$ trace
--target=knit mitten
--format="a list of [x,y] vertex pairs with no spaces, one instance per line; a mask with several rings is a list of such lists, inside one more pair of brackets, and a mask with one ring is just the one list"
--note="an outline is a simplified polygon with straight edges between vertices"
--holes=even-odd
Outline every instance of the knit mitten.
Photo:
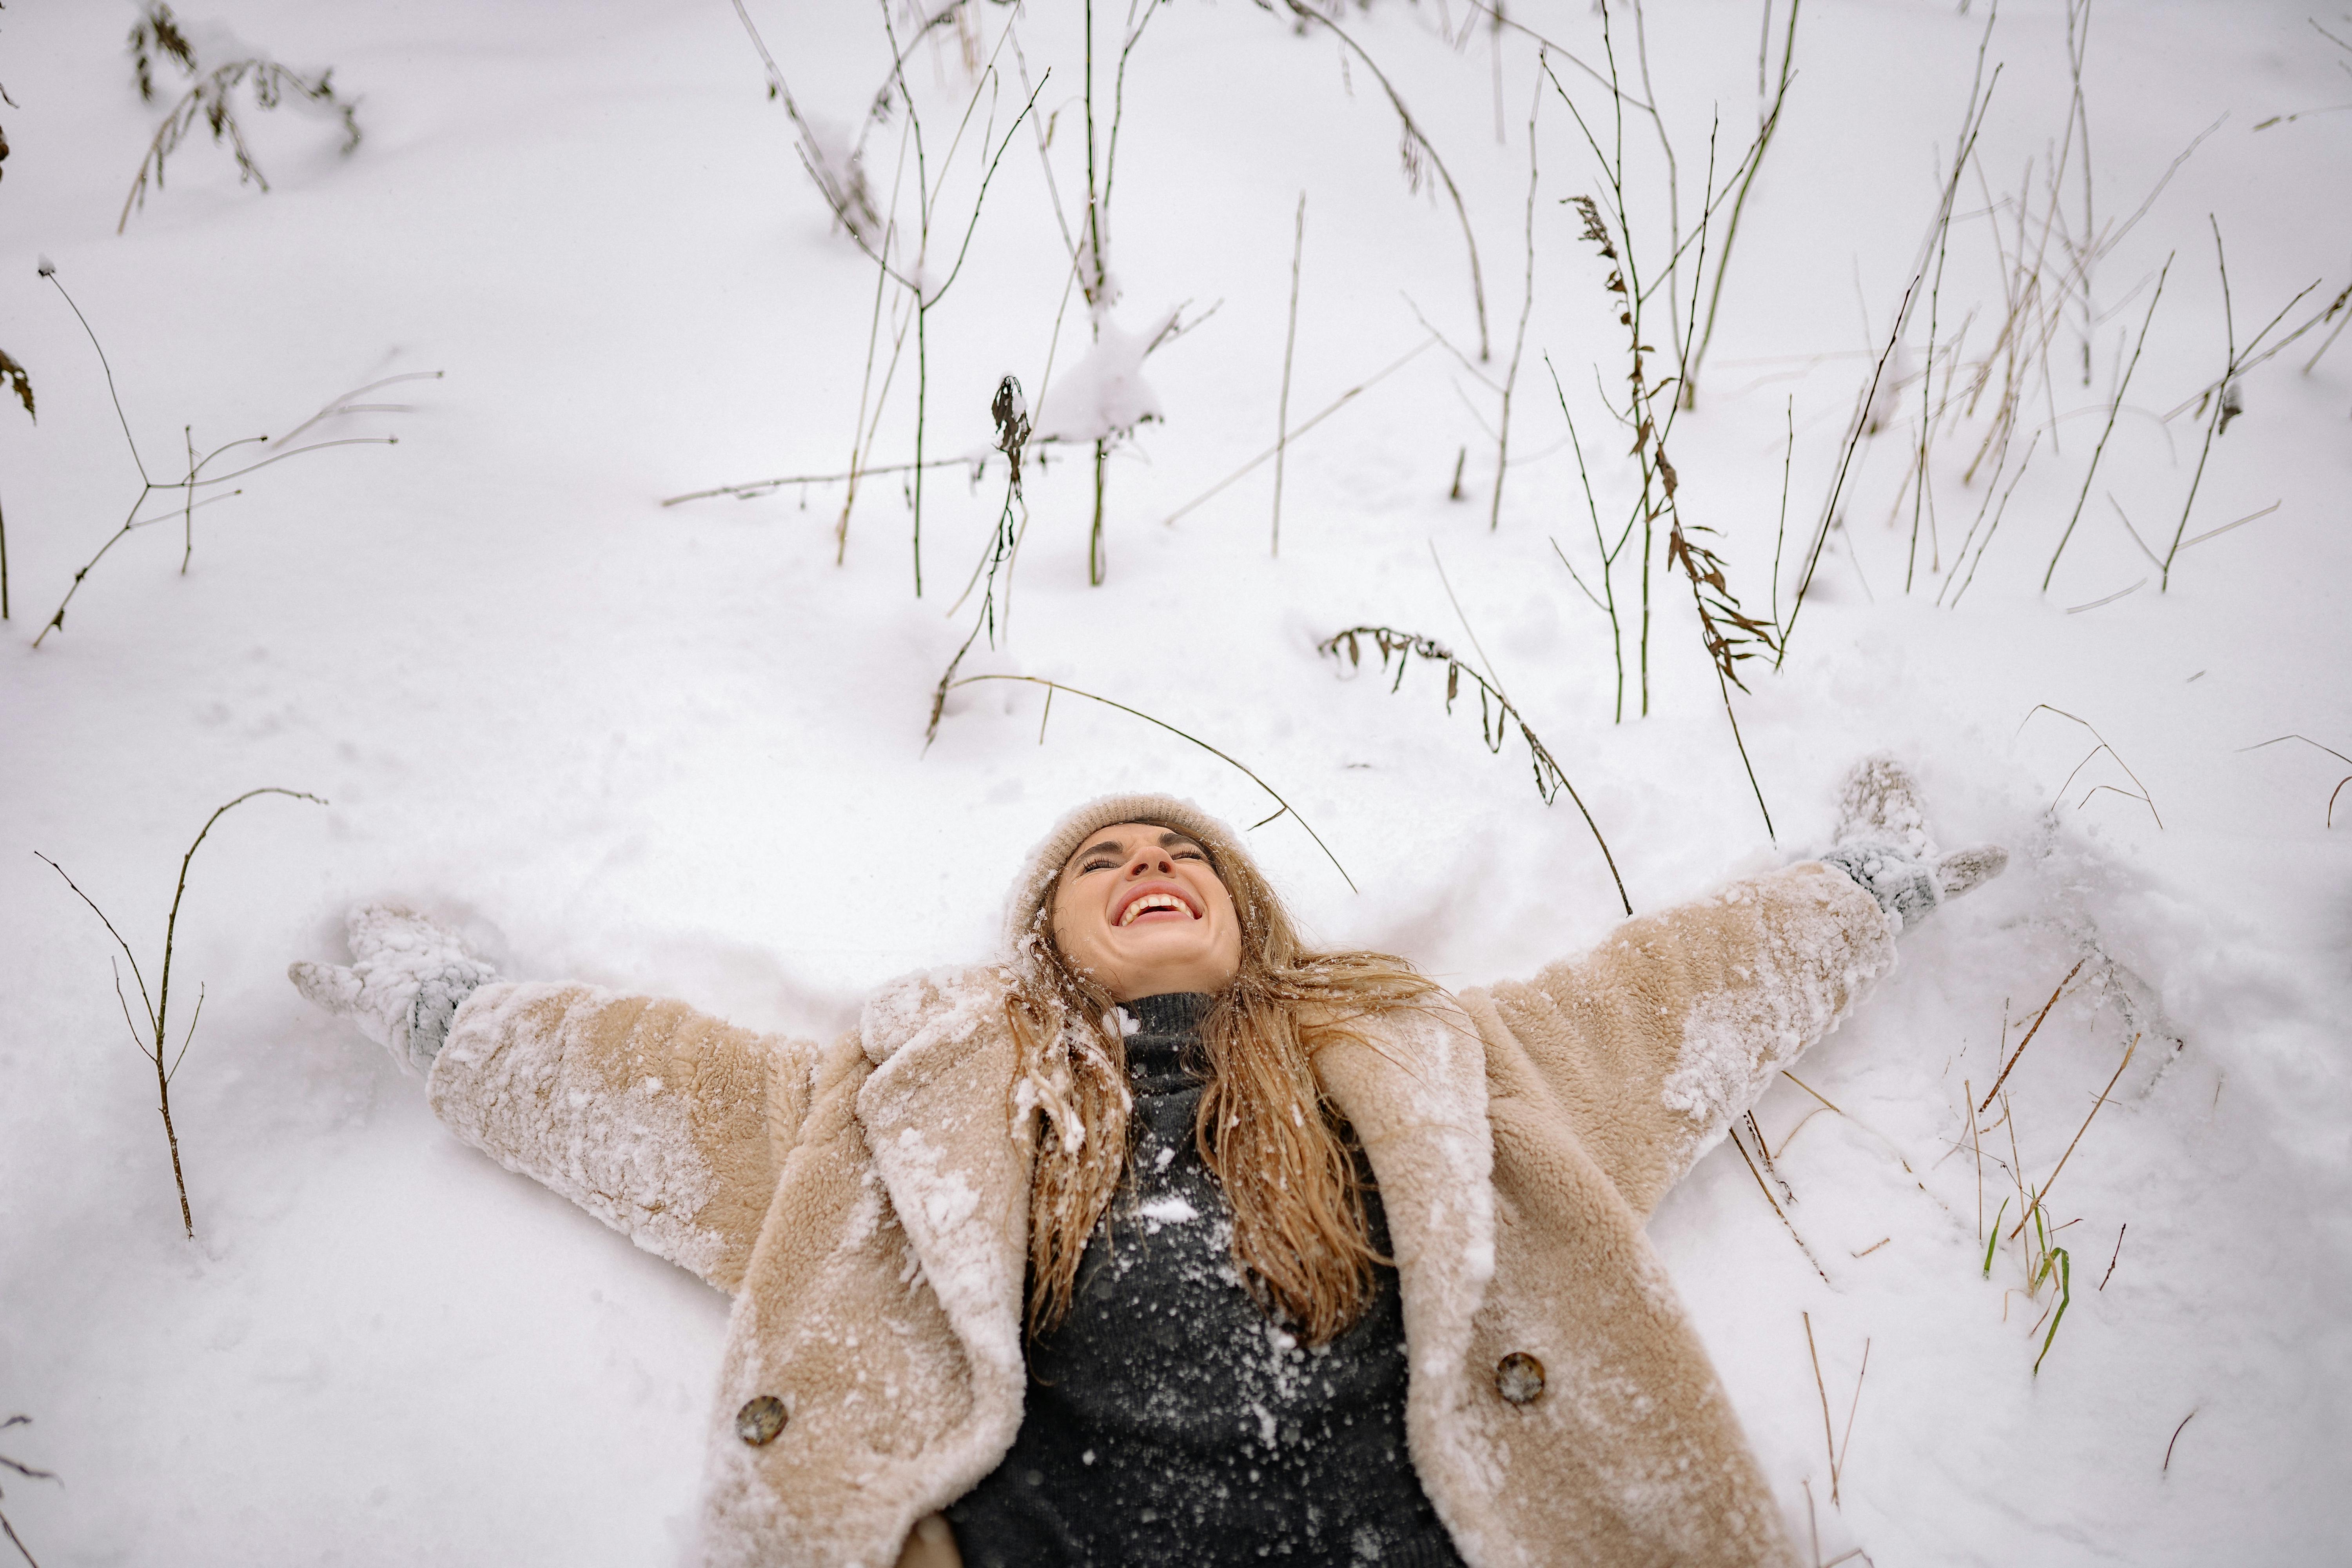
[[350,967],[296,962],[289,968],[289,977],[304,997],[335,1016],[349,1016],[367,1037],[386,1047],[405,1070],[421,1075],[428,1071],[446,1036],[457,1008],[476,987],[499,978],[457,933],[410,910],[390,904],[365,903],[354,906],[347,917],[347,936],[353,961]]
[[1997,877],[2007,868],[2008,851],[1995,845],[1979,846],[1948,854],[1940,854],[1928,833],[1915,779],[1895,758],[1882,752],[1858,763],[1842,785],[1836,845],[1820,858],[1848,875],[1904,927],[1918,921],[1945,901]]

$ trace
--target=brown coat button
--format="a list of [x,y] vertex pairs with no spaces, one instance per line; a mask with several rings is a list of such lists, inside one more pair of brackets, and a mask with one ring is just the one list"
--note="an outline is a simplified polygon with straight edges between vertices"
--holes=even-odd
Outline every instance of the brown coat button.
[[735,1424],[738,1436],[745,1444],[755,1447],[765,1446],[781,1433],[787,1421],[787,1412],[782,1403],[775,1396],[763,1394],[746,1402],[738,1412]]
[[1515,1405],[1527,1405],[1543,1394],[1546,1383],[1544,1367],[1538,1358],[1525,1352],[1512,1352],[1499,1361],[1496,1373],[1496,1389],[1502,1399]]

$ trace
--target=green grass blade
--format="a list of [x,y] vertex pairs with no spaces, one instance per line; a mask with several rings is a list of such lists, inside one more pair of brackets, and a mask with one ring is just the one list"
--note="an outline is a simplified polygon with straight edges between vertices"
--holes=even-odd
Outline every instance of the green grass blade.
[[2064,1248],[2055,1248],[2053,1254],[2058,1265],[2061,1291],[2061,1299],[2041,1351],[2038,1354],[2032,1371],[2036,1376],[2042,1360],[2046,1356],[2071,1300],[2071,1261]]

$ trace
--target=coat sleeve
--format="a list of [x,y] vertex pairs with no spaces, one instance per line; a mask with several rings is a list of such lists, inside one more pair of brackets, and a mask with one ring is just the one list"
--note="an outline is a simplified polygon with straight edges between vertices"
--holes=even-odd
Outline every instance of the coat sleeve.
[[1694,903],[1624,923],[1591,952],[1552,964],[1527,983],[1507,983],[1465,997],[1491,1043],[1517,1060],[1532,1090],[1549,1095],[1637,1214],[1646,1216],[1667,1190],[1753,1101],[1775,1074],[1833,1028],[1862,987],[1894,964],[1893,930],[1874,901],[1843,873],[1814,861],[1736,883]]
[[435,1112],[460,1139],[581,1205],[641,1247],[731,1292],[740,1285],[781,1169],[807,1110],[815,1046],[745,1030],[675,1003],[578,984],[496,984],[478,989],[460,1008],[427,1079],[428,1100]]

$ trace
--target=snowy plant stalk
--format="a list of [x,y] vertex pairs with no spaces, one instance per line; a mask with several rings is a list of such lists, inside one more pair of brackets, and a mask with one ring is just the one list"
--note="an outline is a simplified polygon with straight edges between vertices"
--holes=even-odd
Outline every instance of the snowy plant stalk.
[[1283,488],[1288,434],[1287,407],[1291,384],[1307,201],[1306,192],[1301,192],[1297,207],[1283,372],[1279,398],[1273,506],[1271,553],[1278,558]]
[[[1675,289],[1675,254],[1664,272],[1643,286],[1627,195],[1623,137],[1625,100],[1604,5],[1601,23],[1612,112],[1612,143],[1606,153],[1547,63],[1538,63],[1576,121],[1606,181],[1610,208],[1606,217],[1590,195],[1569,198],[1585,222],[1582,237],[1612,266],[1603,287],[1617,297],[1618,320],[1629,334],[1628,402],[1620,417],[1632,430],[1642,485],[1634,506],[1644,535],[1640,574],[1643,607],[1639,649],[1642,713],[1649,710],[1650,577],[1657,524],[1664,523],[1666,564],[1682,572],[1691,590],[1699,629],[1735,743],[1767,829],[1774,837],[1773,823],[1728,694],[1734,686],[1746,689],[1735,667],[1757,649],[1775,653],[1779,629],[1747,615],[1727,584],[1723,561],[1693,533],[1712,531],[1700,523],[1685,526],[1678,496],[1680,479],[1667,454],[1667,442],[1680,410],[1679,383],[1696,329],[1699,283],[1690,290],[1688,323],[1681,324],[1683,300]],[[1663,285],[1667,289],[1666,313],[1677,321],[1675,374],[1660,382],[1648,376],[1644,355],[1654,351],[1643,338],[1643,309],[1649,292]],[[1719,195],[1716,188],[1717,133],[1711,129],[1702,206],[1693,241],[1698,247],[1692,276],[1703,281],[1712,216],[1741,173],[1736,168]],[[1751,165],[1762,148],[1760,137],[1748,148],[1741,166]]]
[[[1685,409],[1695,408],[1701,365],[1715,331],[1722,291],[1746,203],[1779,123],[1790,82],[1797,20],[1802,0],[1791,0],[1776,88],[1768,110],[1763,113],[1754,153],[1731,205],[1719,251],[1704,323],[1684,369],[1679,400]],[[1763,41],[1759,49],[1759,100],[1763,97],[1771,19],[1769,3],[1765,11]]]
[[1500,392],[1496,475],[1490,502],[1490,532],[1497,531],[1504,488],[1507,472],[1512,399],[1523,356],[1527,329],[1531,312],[1536,274],[1534,222],[1538,178],[1538,117],[1542,93],[1542,72],[1539,68],[1528,121],[1529,174],[1524,217],[1526,263],[1522,307],[1515,335],[1513,352]]
[[134,953],[104,912],[52,858],[35,852],[100,920],[132,970],[149,1028],[144,1039],[131,1016],[116,971],[116,990],[136,1048],[152,1063],[156,1073],[160,1113],[166,1134],[185,1237],[194,1239],[193,1215],[174,1125],[169,1105],[169,1088],[199,1022],[204,997],[203,988],[179,1051],[167,1067],[169,985],[175,945],[176,923],[194,856],[218,820],[235,807],[261,795],[279,795],[323,805],[329,802],[313,794],[264,785],[243,794],[214,810],[184,857],[168,919],[158,988],[151,999]]

